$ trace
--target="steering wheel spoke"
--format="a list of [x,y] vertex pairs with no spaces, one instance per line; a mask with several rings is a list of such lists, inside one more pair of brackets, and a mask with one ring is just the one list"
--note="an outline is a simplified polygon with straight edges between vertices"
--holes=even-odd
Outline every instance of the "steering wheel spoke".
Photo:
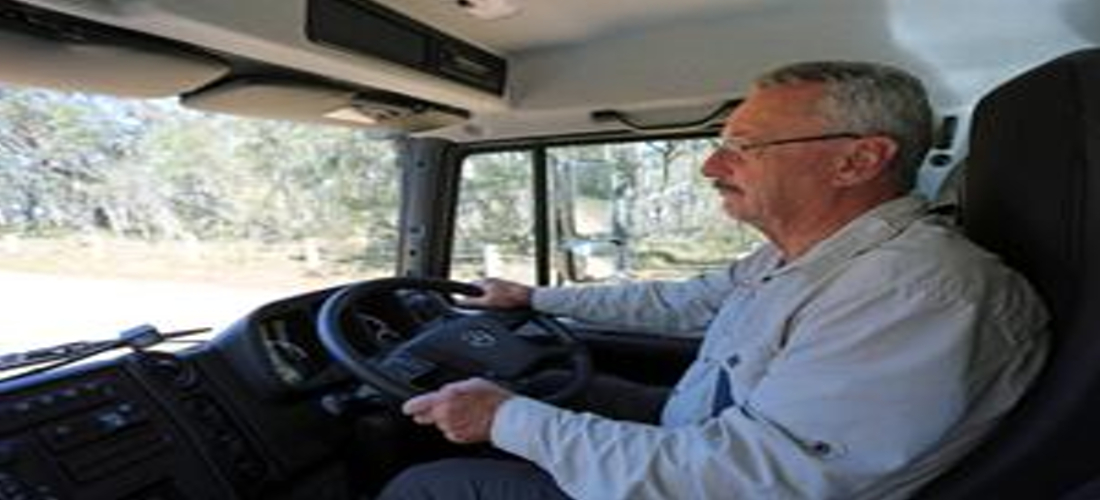
[[340,319],[355,303],[364,303],[406,290],[417,290],[474,296],[482,294],[480,288],[464,283],[441,280],[406,278],[390,278],[352,284],[329,295],[316,319],[321,342],[333,357],[359,378],[397,401],[402,401],[448,382],[476,376],[492,379],[507,387],[526,388],[538,373],[550,369],[570,374],[561,387],[541,397],[545,401],[556,402],[571,398],[586,386],[591,374],[591,361],[587,349],[570,330],[552,317],[531,311],[485,311],[474,313],[452,307],[415,332],[403,332],[402,339],[380,356],[368,357],[354,348]]
[[399,381],[412,387],[423,387],[440,368],[435,363],[420,358],[405,351],[389,352],[377,365]]

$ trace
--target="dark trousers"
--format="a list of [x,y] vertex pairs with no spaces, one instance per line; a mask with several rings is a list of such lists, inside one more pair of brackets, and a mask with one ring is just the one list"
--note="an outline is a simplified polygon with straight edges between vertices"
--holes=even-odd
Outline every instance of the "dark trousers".
[[568,496],[558,488],[552,477],[530,462],[519,460],[484,458],[452,458],[418,465],[405,470],[389,483],[376,500],[498,500],[512,499],[535,500],[569,500]]
[[[453,458],[412,466],[388,483],[377,500],[569,500],[568,496],[558,487],[551,476],[530,462],[494,456],[489,457]],[[639,384],[615,377],[596,376],[584,394],[568,406],[573,409],[593,412],[614,419],[656,423],[669,392],[668,388]]]

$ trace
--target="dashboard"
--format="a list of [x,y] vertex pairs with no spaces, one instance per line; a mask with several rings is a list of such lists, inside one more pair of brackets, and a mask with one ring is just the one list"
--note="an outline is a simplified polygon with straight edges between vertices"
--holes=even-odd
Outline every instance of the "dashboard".
[[334,376],[326,374],[335,371],[313,331],[312,319],[303,311],[290,311],[256,321],[256,331],[274,378],[289,389],[303,389],[315,385],[320,385]]
[[[329,356],[317,338],[314,317],[334,288],[275,301],[248,313],[207,343],[180,351],[141,350],[105,359],[0,382],[0,498],[97,500],[272,499],[343,500],[356,497],[352,492],[393,457],[356,455],[373,448],[356,441],[362,417],[338,413],[322,404],[326,396],[355,391],[361,384]],[[440,298],[416,292],[394,292],[357,305],[343,318],[349,331],[359,333],[351,342],[369,354],[390,347],[445,310]],[[386,409],[378,409],[379,419],[389,418]],[[385,455],[400,455],[391,444]]]
[[[411,463],[458,452],[434,430],[413,423],[330,356],[319,339],[315,320],[327,300],[343,288],[332,288],[281,299],[251,310],[207,342],[180,350],[141,349],[0,382],[0,500],[352,500],[371,492]],[[351,346],[368,357],[386,353],[399,344],[406,348],[439,333],[439,352],[465,364],[483,361],[472,354],[485,336],[460,334],[487,330],[447,330],[444,325],[476,325],[483,317],[454,310],[440,293],[406,289],[391,290],[352,302],[339,320]],[[584,341],[600,359],[605,373],[638,374],[637,366],[650,366],[651,383],[668,383],[681,373],[699,346],[694,341],[588,331]],[[509,350],[497,368],[507,368],[531,352]],[[448,341],[464,341],[472,348],[452,350]],[[538,338],[544,331],[528,335],[519,329],[516,336]],[[506,321],[520,321],[521,314]]]

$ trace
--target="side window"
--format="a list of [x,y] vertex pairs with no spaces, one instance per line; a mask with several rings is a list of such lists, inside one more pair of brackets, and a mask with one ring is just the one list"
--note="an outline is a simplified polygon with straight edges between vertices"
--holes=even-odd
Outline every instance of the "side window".
[[533,172],[531,155],[526,152],[501,152],[472,155],[463,163],[460,193],[457,210],[456,233],[453,249],[451,275],[453,279],[469,280],[487,276],[500,277],[529,284],[535,284],[535,256],[533,229]]
[[708,180],[700,175],[700,167],[714,147],[712,139],[682,139],[561,147],[549,149],[553,183],[558,276],[561,283],[594,282],[688,277],[725,264],[754,248],[760,241],[760,236],[747,226],[730,220],[722,211],[719,200]]
[[[762,239],[752,228],[728,219],[710,182],[698,172],[715,145],[712,139],[676,139],[548,147],[546,156],[549,169],[549,227],[553,284],[601,283],[640,279],[673,279],[689,277],[726,264],[756,247]],[[462,281],[491,275],[534,285],[536,276],[533,154],[526,152],[501,152],[471,155],[463,165],[452,260],[452,277]]]

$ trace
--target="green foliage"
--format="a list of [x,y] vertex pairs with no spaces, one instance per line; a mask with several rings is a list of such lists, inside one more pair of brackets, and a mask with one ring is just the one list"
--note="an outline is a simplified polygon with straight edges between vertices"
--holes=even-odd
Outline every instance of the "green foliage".
[[[730,221],[721,209],[710,182],[698,172],[715,145],[711,139],[684,139],[553,147],[548,150],[551,179],[551,209],[555,215],[553,228],[560,257],[566,249],[606,247],[610,241],[625,251],[616,255],[587,255],[583,258],[594,266],[613,266],[617,276],[668,277],[695,275],[701,270],[723,265],[759,244],[762,238],[747,226]],[[464,164],[456,228],[455,261],[468,267],[484,266],[484,270],[461,269],[471,276],[483,272],[513,271],[492,263],[496,252],[504,262],[527,262],[532,256],[532,159],[524,152],[497,152],[472,156]]]
[[[0,232],[58,235],[98,232],[155,242],[164,240],[281,243],[308,242],[333,260],[391,262],[396,243],[399,200],[396,144],[351,129],[243,119],[182,110],[172,101],[126,101],[92,96],[0,88]],[[646,141],[550,148],[549,159],[554,172],[554,210],[564,217],[554,229],[559,239],[614,239],[629,249],[628,264],[641,268],[710,265],[752,247],[760,238],[726,220],[698,169],[712,148],[711,140]],[[455,252],[461,258],[484,260],[488,244],[504,255],[528,258],[533,251],[532,159],[527,152],[505,152],[474,156],[465,163],[457,217]]]
[[0,229],[12,232],[59,233],[98,230],[147,239],[257,239],[270,242],[294,241],[304,238],[367,238],[367,245],[391,249],[396,238],[397,174],[394,144],[351,129],[231,118],[183,110],[170,101],[120,101],[115,99],[32,90],[0,89]]
[[698,172],[713,148],[712,139],[689,139],[685,140],[660,140],[554,148],[549,153],[556,172],[555,180],[559,204],[566,206],[564,217],[573,219],[563,223],[562,239],[570,241],[616,241],[627,251],[617,265],[626,266],[621,272],[641,276],[663,276],[665,270],[682,269],[679,275],[694,274],[702,269],[722,265],[759,244],[762,238],[755,231],[742,224],[731,222],[721,209],[709,181]]
[[456,249],[460,254],[477,252],[486,244],[500,245],[508,253],[529,254],[533,244],[533,213],[531,160],[529,154],[522,152],[502,152],[471,157],[463,166],[462,188],[458,207]]

